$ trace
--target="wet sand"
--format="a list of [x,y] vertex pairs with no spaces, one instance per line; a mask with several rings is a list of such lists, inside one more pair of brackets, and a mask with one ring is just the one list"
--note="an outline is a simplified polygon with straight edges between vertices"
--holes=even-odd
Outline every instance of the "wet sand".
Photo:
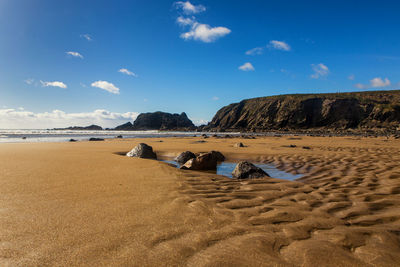
[[[380,138],[334,137],[293,137],[284,136],[252,139],[204,139],[205,143],[196,143],[203,138],[171,138],[107,140],[103,142],[9,144],[0,144],[0,266],[396,266],[400,265],[400,140]],[[159,156],[172,157],[185,150],[196,152],[215,150],[221,151],[229,160],[247,159],[256,162],[271,162],[284,171],[304,174],[300,181],[290,181],[273,178],[239,181],[209,173],[179,170],[160,161],[131,158],[120,156],[140,142],[144,142],[152,146]],[[240,148],[232,147],[236,142],[242,142],[248,147]]]

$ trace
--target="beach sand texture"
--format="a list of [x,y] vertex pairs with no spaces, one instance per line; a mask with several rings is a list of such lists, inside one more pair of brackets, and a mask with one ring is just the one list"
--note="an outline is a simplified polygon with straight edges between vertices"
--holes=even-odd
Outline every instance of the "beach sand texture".
[[[200,138],[127,139],[98,142],[11,144],[0,144],[0,266],[336,266],[400,266],[400,140],[381,138],[335,137],[295,137],[283,136],[252,139],[225,139],[207,138],[205,143],[196,143]],[[304,173],[300,181],[290,181],[271,178],[239,181],[210,173],[179,170],[163,162],[121,156],[142,141],[152,146],[159,156],[172,157],[185,150],[196,152],[215,150],[221,151],[229,160],[247,159],[256,162],[271,162],[284,171]],[[248,147],[240,148],[233,147],[236,142],[242,142]]]

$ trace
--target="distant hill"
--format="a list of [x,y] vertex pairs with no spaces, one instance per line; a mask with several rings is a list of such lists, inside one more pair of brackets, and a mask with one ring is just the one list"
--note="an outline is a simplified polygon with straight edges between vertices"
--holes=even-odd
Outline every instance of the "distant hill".
[[212,120],[203,130],[224,130],[257,131],[311,129],[315,128],[326,129],[370,129],[383,128],[389,130],[394,130],[399,127],[400,117],[400,90],[395,90],[391,91],[373,91],[342,93],[320,94],[298,94],[263,97],[244,100],[238,103],[231,104],[220,109],[215,115]]
[[91,125],[89,126],[84,127],[78,126],[74,126],[66,128],[54,128],[54,130],[102,130],[104,129],[100,126],[96,125]]
[[136,119],[133,124],[129,122],[119,126],[113,129],[115,130],[186,130],[195,129],[193,122],[187,117],[186,113],[182,112],[181,114],[174,114],[162,112],[158,111],[159,112],[147,113],[141,113]]

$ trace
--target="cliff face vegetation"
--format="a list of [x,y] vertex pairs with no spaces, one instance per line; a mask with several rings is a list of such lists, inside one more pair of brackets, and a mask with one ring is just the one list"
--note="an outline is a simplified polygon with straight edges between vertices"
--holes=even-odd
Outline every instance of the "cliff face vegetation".
[[206,128],[209,130],[230,130],[253,131],[308,129],[316,128],[323,129],[351,129],[349,128],[365,129],[384,128],[390,130],[394,130],[399,127],[400,117],[400,90],[394,91],[378,91],[330,94],[311,94],[283,95],[257,98],[245,100],[238,103],[231,104],[220,109]]

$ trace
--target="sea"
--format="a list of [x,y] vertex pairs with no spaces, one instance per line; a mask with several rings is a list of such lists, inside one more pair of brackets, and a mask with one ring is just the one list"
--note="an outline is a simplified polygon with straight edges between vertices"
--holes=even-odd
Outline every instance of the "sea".
[[[68,142],[70,139],[74,139],[78,141],[86,141],[92,138],[112,139],[121,136],[124,138],[151,138],[174,137],[180,137],[199,136],[203,134],[211,135],[210,133],[196,132],[148,131],[114,131],[104,130],[100,131],[86,130],[57,130],[35,129],[0,129],[0,143],[20,143],[43,142]],[[240,135],[240,133],[230,133],[230,135]],[[225,135],[225,133],[220,133],[220,135]]]

